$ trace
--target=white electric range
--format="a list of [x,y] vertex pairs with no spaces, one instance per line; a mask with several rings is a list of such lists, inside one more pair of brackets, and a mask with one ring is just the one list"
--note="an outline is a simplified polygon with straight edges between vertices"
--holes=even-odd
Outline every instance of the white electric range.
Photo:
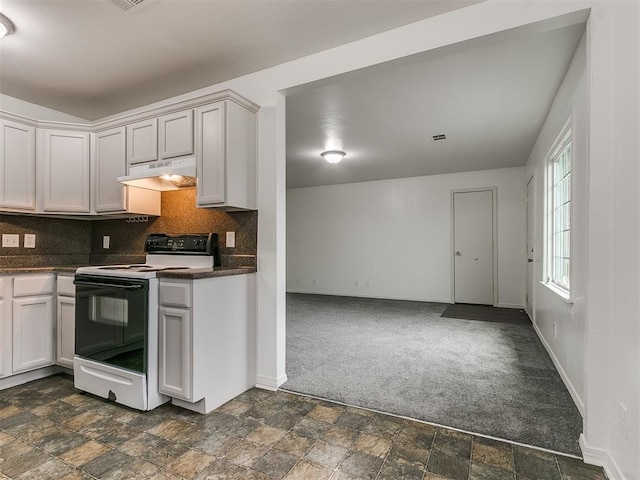
[[140,410],[152,410],[170,399],[158,392],[158,273],[164,271],[205,271],[219,265],[218,242],[217,233],[180,235],[150,234],[145,242],[146,260],[145,264],[94,266],[78,268],[74,279],[76,291],[74,382],[76,388]]

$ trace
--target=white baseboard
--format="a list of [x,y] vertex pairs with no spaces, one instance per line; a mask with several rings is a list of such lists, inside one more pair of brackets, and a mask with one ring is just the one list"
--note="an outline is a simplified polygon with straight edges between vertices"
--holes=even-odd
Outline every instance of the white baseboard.
[[415,301],[420,302],[443,303],[448,304],[452,303],[450,299],[417,298],[407,297],[384,296],[380,295],[362,294],[352,293],[336,292],[316,291],[300,289],[287,289],[286,293],[293,293],[308,294],[334,296],[362,298],[385,299],[394,300]]
[[277,377],[271,377],[260,375],[257,376],[257,381],[255,387],[267,390],[273,391],[277,391],[279,387],[287,381],[286,373]]
[[603,467],[604,470],[609,480],[627,480],[608,451],[606,450],[590,447],[587,443],[585,435],[581,433],[579,442],[583,455],[584,462],[586,463]]
[[551,358],[571,396],[582,417],[584,417],[584,405],[582,400],[576,390],[550,346],[535,323],[532,323],[534,329],[541,342]]
[[525,305],[523,304],[516,304],[502,303],[498,303],[495,307],[502,308],[521,309],[525,309]]
[[10,376],[0,379],[0,390],[16,386],[53,375],[62,372],[68,372],[68,370],[58,366],[50,366]]

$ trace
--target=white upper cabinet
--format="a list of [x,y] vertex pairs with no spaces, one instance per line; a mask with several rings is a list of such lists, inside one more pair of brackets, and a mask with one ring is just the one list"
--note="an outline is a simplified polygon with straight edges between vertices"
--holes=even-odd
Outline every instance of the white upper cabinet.
[[128,213],[148,215],[160,215],[160,192],[132,187],[126,187],[117,181],[118,177],[126,175],[126,127],[118,127],[112,129],[96,133],[95,140],[94,156],[96,173],[95,178],[95,213]]
[[154,118],[141,121],[126,126],[127,146],[127,156],[128,164],[131,165],[157,160],[158,158],[158,136],[157,119]]
[[197,189],[197,207],[224,207],[230,209],[256,209],[256,190],[257,124],[256,113],[233,101],[225,100],[195,109],[196,152],[198,178]]
[[39,130],[41,153],[37,153],[43,162],[43,212],[90,213],[90,133],[45,129],[47,130]]
[[95,190],[95,206],[96,212],[115,212],[125,210],[126,192],[125,187],[117,181],[117,178],[126,174],[126,158],[125,127],[119,127],[105,131],[96,133],[95,140],[95,163],[96,167]]
[[193,110],[187,110],[162,116],[159,119],[159,138],[158,153],[160,159],[166,159],[193,154],[193,145],[194,141],[193,134]]
[[225,102],[220,102],[196,109],[196,166],[198,174],[197,191],[197,206],[214,206],[225,202],[225,177],[226,173],[225,166],[225,138],[226,134],[225,123],[225,117],[226,107]]
[[127,138],[127,154],[128,164],[132,165],[159,160],[173,158],[193,154],[193,110],[186,110],[161,116],[157,118],[143,120],[126,126]]
[[0,208],[9,210],[28,211],[35,211],[36,207],[36,131],[35,127],[12,121],[0,119]]

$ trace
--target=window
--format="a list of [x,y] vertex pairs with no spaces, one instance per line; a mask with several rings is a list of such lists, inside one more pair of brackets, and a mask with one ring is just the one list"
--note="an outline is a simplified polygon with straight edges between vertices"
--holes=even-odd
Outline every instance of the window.
[[556,141],[549,157],[548,183],[549,187],[548,210],[548,223],[547,276],[548,282],[559,288],[567,295],[570,291],[571,256],[570,252],[571,234],[571,175],[572,159],[571,126],[567,124]]

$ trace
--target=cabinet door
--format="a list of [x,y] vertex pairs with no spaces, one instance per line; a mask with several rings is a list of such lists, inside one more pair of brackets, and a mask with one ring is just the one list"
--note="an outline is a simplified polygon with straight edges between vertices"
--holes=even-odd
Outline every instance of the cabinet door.
[[50,130],[43,130],[42,135],[42,156],[44,167],[44,188],[43,207],[45,212],[65,212],[88,213],[90,209],[90,134],[86,133]]
[[96,172],[95,183],[96,189],[95,206],[96,212],[117,212],[125,210],[126,190],[124,186],[117,181],[118,177],[126,175],[126,156],[125,127],[121,127],[97,133],[95,139],[95,158]]
[[198,206],[213,206],[224,203],[225,199],[226,173],[226,141],[226,120],[226,106],[224,101],[195,109],[196,121],[196,156],[198,177],[196,202]]
[[159,308],[159,391],[164,394],[192,401],[192,381],[191,352],[192,348],[191,337],[191,327],[190,310],[164,307]]
[[75,346],[75,297],[57,297],[57,364],[69,368],[73,368],[73,361]]
[[13,350],[13,373],[29,370],[54,364],[53,351],[53,296],[42,296],[40,297],[26,297],[13,300],[13,340],[12,344]]
[[0,207],[14,209],[32,211],[36,210],[35,177],[36,154],[35,149],[35,128],[12,121],[0,120],[0,173]]
[[[0,378],[11,373],[8,367],[9,362],[7,362],[6,356],[11,350],[11,344],[7,340],[6,336],[7,336],[5,312],[5,301],[0,299]],[[2,281],[0,278],[0,297],[3,292],[1,285]]]
[[158,159],[158,152],[157,119],[150,119],[131,124],[126,126],[127,146],[127,160],[129,165],[153,161]]
[[193,154],[193,112],[191,110],[161,116],[159,119],[159,157],[162,159],[170,158]]

